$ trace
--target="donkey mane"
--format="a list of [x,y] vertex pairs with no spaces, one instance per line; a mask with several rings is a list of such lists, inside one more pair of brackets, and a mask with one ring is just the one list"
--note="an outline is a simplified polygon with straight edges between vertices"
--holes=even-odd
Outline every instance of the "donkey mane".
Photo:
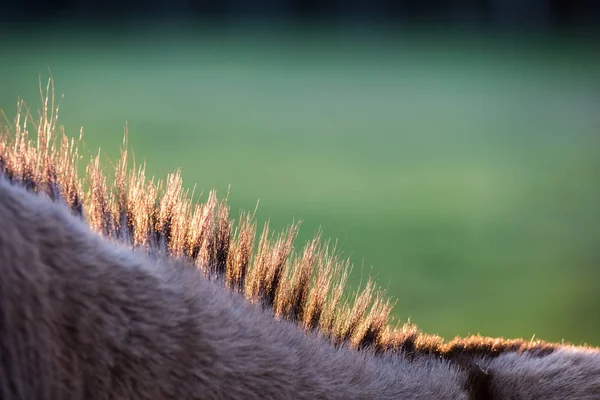
[[[400,368],[399,359],[420,364],[424,361],[440,363],[464,389],[467,397],[455,393],[447,398],[558,398],[568,397],[586,399],[600,398],[600,352],[596,349],[544,342],[474,336],[446,341],[440,337],[423,333],[414,325],[393,323],[390,315],[394,303],[369,279],[362,290],[349,295],[347,287],[349,261],[338,257],[329,240],[322,240],[319,233],[298,252],[292,247],[299,225],[293,224],[284,232],[274,235],[266,222],[259,235],[252,213],[242,213],[237,222],[230,219],[229,206],[211,190],[206,203],[194,203],[191,192],[183,188],[180,171],[168,175],[164,181],[146,178],[145,166],[129,166],[126,135],[113,178],[106,176],[100,163],[100,152],[87,163],[83,178],[79,176],[81,155],[77,140],[68,138],[58,124],[58,107],[54,105],[54,85],[49,81],[43,109],[38,119],[33,119],[22,101],[13,124],[0,128],[0,180],[8,181],[10,186],[24,188],[31,196],[67,207],[73,219],[78,219],[114,246],[129,248],[155,261],[201,271],[202,277],[230,295],[245,299],[245,303],[278,321],[293,325],[307,337],[316,337],[333,348],[370,357]],[[556,384],[545,388],[535,379],[555,379]],[[436,398],[422,392],[405,398]],[[37,136],[33,141],[28,129],[31,125]],[[563,388],[564,392],[552,392],[556,387]],[[5,244],[0,236],[0,252]]]

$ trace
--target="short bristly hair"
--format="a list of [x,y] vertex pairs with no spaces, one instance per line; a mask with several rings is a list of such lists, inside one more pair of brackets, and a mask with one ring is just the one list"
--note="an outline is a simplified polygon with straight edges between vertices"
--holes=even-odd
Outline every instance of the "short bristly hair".
[[[146,178],[144,166],[129,168],[126,140],[112,179],[106,177],[97,154],[87,165],[83,179],[79,177],[79,144],[59,130],[53,97],[46,97],[39,120],[32,120],[22,104],[14,122],[0,131],[0,392],[5,399],[100,398],[111,395],[116,398],[284,398],[529,399],[600,399],[600,352],[596,349],[540,341],[510,340],[477,336],[447,340],[420,332],[415,325],[391,323],[392,301],[369,279],[364,288],[351,295],[347,290],[348,261],[340,258],[318,234],[297,253],[292,246],[298,230],[297,224],[273,236],[267,223],[259,236],[252,214],[243,212],[236,223],[230,219],[228,205],[211,191],[205,203],[195,203],[190,192],[183,189],[180,172],[169,175],[164,182]],[[37,140],[30,139],[27,126],[35,127]]]

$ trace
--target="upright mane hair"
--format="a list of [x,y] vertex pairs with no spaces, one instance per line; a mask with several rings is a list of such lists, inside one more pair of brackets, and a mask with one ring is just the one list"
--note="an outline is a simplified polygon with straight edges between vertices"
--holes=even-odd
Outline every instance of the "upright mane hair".
[[[83,178],[79,176],[81,156],[77,140],[68,138],[57,124],[57,113],[50,81],[41,115],[34,121],[22,102],[14,122],[0,129],[0,399],[167,399],[286,399],[600,399],[600,351],[594,348],[553,343],[474,336],[447,341],[421,332],[415,325],[392,323],[390,315],[393,303],[370,278],[363,289],[349,294],[347,284],[349,261],[340,258],[319,234],[296,252],[293,245],[298,229],[297,224],[274,236],[266,223],[259,235],[253,215],[243,212],[237,221],[231,220],[227,203],[211,191],[205,203],[195,203],[190,192],[184,189],[179,171],[160,181],[146,178],[144,165],[129,167],[126,139],[112,179],[102,170],[99,153],[88,162]],[[36,140],[30,139],[28,127],[35,128]]]

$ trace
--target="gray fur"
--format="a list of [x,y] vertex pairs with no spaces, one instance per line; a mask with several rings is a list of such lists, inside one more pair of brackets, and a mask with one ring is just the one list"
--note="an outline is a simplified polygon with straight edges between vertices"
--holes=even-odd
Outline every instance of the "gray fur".
[[463,389],[464,373],[447,361],[427,359],[409,361],[396,355],[391,359],[332,345],[315,334],[306,334],[290,322],[280,321],[204,278],[197,270],[156,262],[95,234],[63,207],[0,179],[0,391],[2,399],[371,399],[468,399]]
[[293,322],[275,320],[271,313],[247,302],[244,298],[205,278],[199,270],[164,259],[152,258],[95,234],[65,207],[0,179],[0,399],[141,399],[453,399],[564,399],[587,400],[600,399],[600,353],[595,350],[563,346],[543,354],[509,351],[497,355],[465,354],[455,359],[426,353],[386,352],[382,354],[334,346],[316,333],[305,333]]
[[547,400],[577,400],[600,399],[600,352],[566,346],[544,357],[535,357],[513,353],[507,353],[490,360],[482,360],[478,363],[482,371],[490,376],[492,398],[512,400],[542,399]]

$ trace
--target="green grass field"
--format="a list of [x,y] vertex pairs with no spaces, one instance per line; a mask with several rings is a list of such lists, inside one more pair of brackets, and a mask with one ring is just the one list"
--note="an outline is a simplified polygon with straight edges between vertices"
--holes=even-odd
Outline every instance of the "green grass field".
[[61,95],[61,119],[69,135],[77,135],[82,125],[87,152],[94,153],[99,145],[108,159],[116,157],[127,121],[130,143],[138,161],[147,160],[150,173],[159,176],[181,167],[186,186],[200,192],[216,187],[223,196],[231,184],[230,202],[234,216],[239,209],[253,209],[259,199],[258,217],[262,221],[269,218],[278,230],[298,218],[304,220],[297,248],[321,226],[325,237],[339,238],[339,248],[354,261],[354,284],[371,272],[398,302],[394,316],[417,323],[423,330],[449,337],[471,333],[498,336],[537,338],[600,345],[600,60],[586,44],[565,40],[553,44],[500,41],[489,38],[470,42],[459,36],[449,39],[432,37],[324,34],[267,36],[145,32],[125,37],[52,30],[24,35],[3,36],[0,70],[0,107],[12,118],[18,96],[24,98],[35,110],[39,105],[38,76],[45,82],[50,70]]

